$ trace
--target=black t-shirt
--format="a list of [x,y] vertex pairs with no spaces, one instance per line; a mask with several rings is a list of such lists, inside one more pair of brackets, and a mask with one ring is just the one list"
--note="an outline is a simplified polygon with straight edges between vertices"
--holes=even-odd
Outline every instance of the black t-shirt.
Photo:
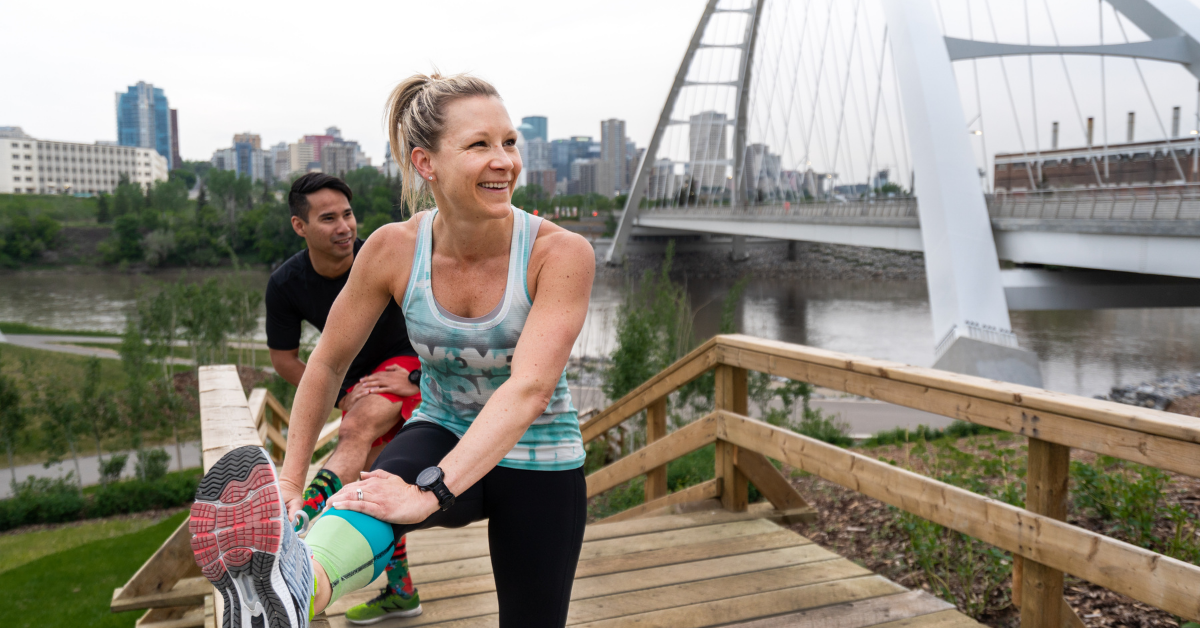
[[[307,321],[323,333],[329,312],[336,298],[347,282],[349,272],[335,278],[328,278],[316,273],[306,248],[294,255],[273,272],[269,280],[265,297],[267,346],[272,349],[288,351],[299,348],[301,336],[301,321]],[[362,349],[352,362],[342,385],[339,396],[362,377],[371,373],[379,364],[392,357],[417,355],[410,343],[403,314],[395,300],[391,298]],[[364,241],[359,238],[355,244],[355,256],[360,251]]]

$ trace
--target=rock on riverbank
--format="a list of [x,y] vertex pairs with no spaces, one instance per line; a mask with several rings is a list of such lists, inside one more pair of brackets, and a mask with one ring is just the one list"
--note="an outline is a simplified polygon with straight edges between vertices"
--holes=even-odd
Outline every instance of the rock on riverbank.
[[[875,280],[892,281],[922,281],[926,278],[922,253],[816,243],[795,243],[795,258],[789,261],[787,242],[753,245],[748,260],[731,262],[729,248],[715,247],[706,250],[677,252],[672,267],[671,277],[736,279],[748,275],[758,278]],[[598,274],[639,277],[646,269],[660,269],[664,255],[660,252],[639,252],[629,254],[624,265],[619,267],[597,266]]]
[[1194,410],[1189,412],[1193,407],[1200,408],[1195,399],[1200,396],[1200,372],[1189,375],[1171,375],[1149,382],[1112,388],[1110,393],[1099,398],[1126,404],[1188,414],[1193,414]]

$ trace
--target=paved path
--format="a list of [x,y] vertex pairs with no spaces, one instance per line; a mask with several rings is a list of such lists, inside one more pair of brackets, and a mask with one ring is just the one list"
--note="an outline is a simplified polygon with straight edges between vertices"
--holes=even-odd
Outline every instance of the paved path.
[[[116,359],[120,358],[117,348],[122,341],[122,338],[64,335],[24,334],[0,335],[0,342],[31,348],[77,355]],[[244,348],[267,350],[266,344],[252,343],[230,342],[229,347],[233,349]],[[173,358],[172,363],[190,365],[193,361],[183,358]],[[98,344],[113,345],[112,349],[101,347],[80,346],[80,344]],[[187,346],[183,341],[177,341],[175,346]]]
[[[41,463],[15,467],[17,481],[24,481],[30,476],[50,478],[60,478],[75,470],[74,460],[68,459],[63,462],[46,468]],[[99,465],[96,455],[80,456],[79,463],[84,486],[99,484]],[[182,469],[201,467],[200,441],[181,443],[182,457]],[[12,472],[5,468],[0,471],[0,498],[10,497],[12,493],[11,488]],[[137,457],[133,451],[121,452],[129,455],[122,477],[133,477],[135,472]],[[175,446],[171,444],[162,448],[170,455],[169,470],[174,471],[180,468],[175,459]],[[106,460],[113,454],[105,453]],[[86,448],[86,443],[80,444]]]

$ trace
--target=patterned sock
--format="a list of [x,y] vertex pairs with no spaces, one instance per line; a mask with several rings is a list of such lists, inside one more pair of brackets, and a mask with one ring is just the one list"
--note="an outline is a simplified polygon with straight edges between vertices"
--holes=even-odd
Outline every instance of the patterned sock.
[[386,568],[389,590],[406,598],[412,597],[416,591],[410,576],[407,558],[405,537],[401,537],[395,544],[393,553]]
[[307,514],[310,521],[316,518],[325,506],[328,499],[342,488],[342,482],[332,471],[323,468],[317,474],[313,481],[305,490],[302,496],[303,502],[302,510]]

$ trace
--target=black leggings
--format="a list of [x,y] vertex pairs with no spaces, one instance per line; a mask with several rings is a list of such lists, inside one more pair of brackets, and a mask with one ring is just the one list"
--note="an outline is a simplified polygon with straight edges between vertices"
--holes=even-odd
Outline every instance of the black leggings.
[[[520,628],[563,627],[566,622],[573,580],[582,543],[586,518],[586,482],[582,468],[563,471],[531,471],[496,466],[474,485],[456,497],[455,505],[445,512],[438,511],[419,524],[392,525],[397,538],[412,531],[432,527],[461,527],[475,521],[489,519],[488,533],[491,559],[498,600],[501,628]],[[427,421],[409,421],[380,454],[373,467],[399,476],[412,485],[421,471],[440,462],[458,443],[458,437],[445,428]]]

